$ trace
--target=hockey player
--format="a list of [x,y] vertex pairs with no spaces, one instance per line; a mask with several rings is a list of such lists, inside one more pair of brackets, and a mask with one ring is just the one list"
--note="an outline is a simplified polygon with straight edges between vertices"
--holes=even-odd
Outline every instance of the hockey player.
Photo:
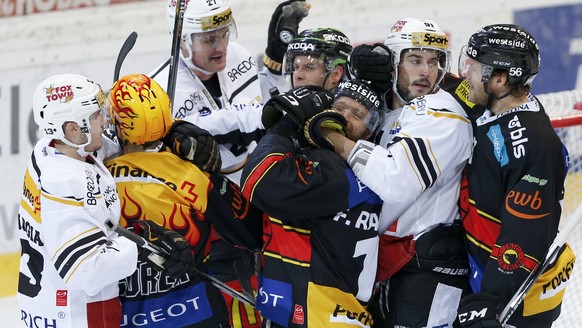
[[[237,38],[237,30],[231,6],[222,1],[193,0],[188,2],[185,11],[180,46],[180,58],[177,70],[176,88],[173,97],[173,117],[181,119],[186,119],[211,133],[220,145],[222,164],[222,173],[227,175],[234,182],[239,183],[241,169],[248,153],[255,143],[265,132],[258,127],[257,122],[249,121],[249,116],[237,112],[249,112],[262,104],[261,90],[257,74],[256,62],[246,49],[239,44],[229,40]],[[151,74],[160,85],[166,88],[169,66],[162,65]],[[169,0],[166,13],[166,17],[171,32],[174,25],[176,2]],[[230,130],[230,124],[236,124],[236,129]]]
[[[264,135],[264,130],[260,124],[260,116],[252,112],[259,113],[263,102],[256,63],[252,55],[241,45],[232,41],[237,35],[234,14],[229,4],[222,0],[190,0],[185,8],[180,47],[180,58],[177,69],[177,76],[175,92],[173,96],[173,116],[195,124],[210,133],[219,145],[222,163],[220,172],[236,183],[240,183],[241,170],[246,161],[248,153],[256,146],[256,142]],[[213,274],[218,278],[230,284],[235,288],[242,290],[238,280],[249,281],[256,286],[254,256],[245,251],[231,248],[214,235],[210,261]],[[234,317],[232,323],[252,321],[257,324],[244,327],[260,327],[260,318],[251,308],[241,305],[225,294]],[[162,66],[151,74],[161,86],[166,87],[169,67]],[[166,15],[169,28],[173,29],[176,11],[176,1],[169,0]],[[237,266],[236,273],[233,266]]]
[[[459,71],[465,77],[469,87],[468,100],[486,110],[474,123],[475,138],[473,152],[466,171],[461,198],[461,206],[471,266],[471,286],[474,293],[462,299],[458,314],[461,327],[501,327],[497,317],[537,263],[541,262],[558,231],[567,165],[567,152],[553,129],[541,103],[530,92],[531,84],[540,69],[540,54],[538,45],[530,33],[522,27],[510,24],[495,24],[484,27],[471,36],[461,53]],[[560,306],[575,258],[568,245],[562,252],[555,265],[543,274],[511,317],[505,327],[550,327],[560,312]],[[558,284],[549,283],[554,277],[561,277]],[[470,315],[477,312],[483,315]]]
[[[185,236],[194,252],[196,268],[207,272],[206,263],[202,263],[208,254],[211,225],[227,240],[257,251],[261,248],[261,225],[262,213],[253,207],[243,198],[237,185],[220,174],[203,172],[196,166],[165,150],[162,140],[172,124],[170,100],[158,83],[143,74],[132,74],[121,78],[113,86],[109,94],[109,113],[123,149],[123,155],[105,163],[117,183],[122,205],[120,224],[131,226],[140,221],[148,218],[171,230],[176,231]],[[163,274],[158,274],[148,265],[140,263],[136,272],[122,282],[121,296],[123,307],[122,327],[229,327],[226,304],[220,292],[207,281],[195,274],[184,275],[175,281]]]
[[[243,170],[243,194],[269,215],[264,221],[264,247],[257,307],[264,318],[272,321],[271,327],[371,327],[373,321],[368,306],[372,293],[376,271],[378,240],[378,217],[381,206],[380,198],[359,182],[342,158],[328,149],[331,145],[319,134],[320,126],[334,127],[355,140],[369,136],[377,124],[379,101],[377,96],[365,85],[357,81],[345,81],[337,87],[334,108],[345,117],[333,111],[321,111],[332,106],[332,95],[329,91],[313,86],[296,88],[270,99],[265,106],[263,121],[268,128],[275,124],[249,157],[249,161]],[[307,125],[304,136],[302,127],[305,119],[315,114]],[[288,113],[274,124],[281,115],[281,111]]]
[[[272,94],[279,92],[286,92],[289,88],[310,85],[315,85],[333,91],[339,83],[347,78],[347,58],[352,49],[351,42],[341,31],[331,28],[317,28],[303,31],[289,43],[288,48],[283,59],[283,75],[279,76],[268,65],[260,75],[266,77],[261,80],[263,90],[269,89]],[[290,77],[291,85],[288,84],[286,77]],[[273,90],[271,86],[277,86],[277,90]],[[281,78],[286,82],[280,82]],[[270,74],[264,71],[268,70]]]
[[[95,152],[101,148],[106,97],[99,85],[81,75],[63,74],[50,77],[39,84],[33,95],[33,114],[43,136],[35,146],[25,174],[21,205],[18,215],[18,225],[22,252],[18,292],[22,326],[72,328],[95,327],[119,327],[121,316],[118,281],[130,275],[136,270],[138,257],[146,259],[150,252],[140,249],[132,242],[107,229],[105,220],[118,222],[120,214],[119,199],[113,179]],[[173,253],[164,264],[169,273],[180,275],[190,267],[190,250],[184,238],[175,232],[167,231],[149,221],[143,221],[143,227],[150,227],[152,242]]]
[[[391,55],[393,82],[387,98],[388,111],[375,138],[376,144],[362,140],[355,142],[333,132],[326,134],[337,152],[345,158],[361,181],[380,196],[384,202],[379,225],[381,236],[378,278],[384,287],[379,295],[382,300],[386,327],[442,327],[451,326],[456,317],[456,308],[464,291],[468,289],[468,266],[459,223],[458,202],[461,172],[471,152],[471,124],[461,106],[446,92],[439,88],[439,83],[448,69],[448,37],[434,21],[405,17],[394,24],[385,40],[385,46],[390,50],[383,57]],[[358,67],[354,68],[361,73],[377,73]],[[371,54],[381,59],[381,51]]]
[[332,91],[338,83],[347,77],[346,65],[348,56],[352,49],[351,42],[341,31],[331,28],[320,28],[305,30],[298,35],[298,25],[308,14],[311,5],[302,0],[289,0],[281,3],[277,6],[271,18],[268,29],[268,41],[263,58],[264,65],[259,74],[264,100],[268,99],[273,95],[288,91],[290,88],[308,85],[317,85]]

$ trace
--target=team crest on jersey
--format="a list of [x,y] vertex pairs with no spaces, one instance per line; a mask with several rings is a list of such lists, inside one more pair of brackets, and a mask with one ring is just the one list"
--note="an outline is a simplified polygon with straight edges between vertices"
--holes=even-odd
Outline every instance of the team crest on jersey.
[[499,250],[497,261],[499,265],[503,270],[508,271],[513,271],[517,269],[522,265],[524,257],[524,253],[522,249],[519,245],[513,243],[509,243],[502,246]]

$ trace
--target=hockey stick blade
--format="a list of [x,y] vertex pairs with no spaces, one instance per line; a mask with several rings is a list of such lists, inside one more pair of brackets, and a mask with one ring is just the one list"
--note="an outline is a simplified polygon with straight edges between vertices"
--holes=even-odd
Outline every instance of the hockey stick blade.
[[[156,262],[156,264],[163,268],[163,263],[165,260],[164,256],[169,255],[166,251],[151,243],[144,238],[120,226],[116,223],[109,219],[104,222],[107,228],[118,233],[119,235],[124,237],[135,243],[139,246],[149,250],[163,260],[160,263]],[[199,275],[212,283],[215,287],[229,295],[251,306],[255,307],[255,303],[254,300],[240,293],[231,287],[225,284],[221,281],[195,268],[194,271]],[[157,261],[157,259],[150,258],[150,260]]]
[[134,31],[126,38],[126,39],[121,48],[118,54],[115,66],[113,79],[113,83],[115,83],[119,78],[121,67],[127,55],[133,47],[135,45],[138,34]]
[[528,292],[540,276],[549,266],[553,264],[557,257],[562,246],[566,243],[568,235],[571,233],[582,218],[582,204],[576,208],[574,212],[559,231],[551,245],[543,261],[537,264],[505,307],[501,313],[499,320],[502,325],[506,323],[525,297]]

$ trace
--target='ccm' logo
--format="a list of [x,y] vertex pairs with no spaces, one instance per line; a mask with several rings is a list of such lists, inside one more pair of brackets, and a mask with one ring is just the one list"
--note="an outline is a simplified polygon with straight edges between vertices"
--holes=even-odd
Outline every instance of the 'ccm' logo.
[[459,321],[461,323],[472,321],[478,318],[484,318],[487,313],[488,308],[484,308],[479,311],[472,310],[468,312],[464,313],[458,315]]

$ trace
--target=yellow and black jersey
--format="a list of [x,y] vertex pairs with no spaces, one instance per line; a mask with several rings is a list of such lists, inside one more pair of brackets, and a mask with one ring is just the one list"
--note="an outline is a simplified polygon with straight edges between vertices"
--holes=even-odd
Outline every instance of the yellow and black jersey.
[[[107,167],[115,179],[121,203],[121,225],[130,225],[132,220],[154,220],[167,228],[178,232],[186,237],[195,253],[197,267],[203,271],[207,270],[204,262],[209,250],[209,238],[212,226],[227,242],[257,251],[261,248],[261,222],[262,214],[243,197],[238,186],[223,176],[200,171],[195,165],[180,159],[171,152],[137,152],[124,155],[107,162]],[[122,327],[135,327],[147,325],[149,327],[188,327],[196,323],[196,327],[210,326],[214,327],[226,319],[227,311],[223,297],[217,289],[199,277],[186,275],[177,281],[157,272],[146,263],[140,263],[137,271],[130,277],[121,282],[121,295],[123,307]]]

